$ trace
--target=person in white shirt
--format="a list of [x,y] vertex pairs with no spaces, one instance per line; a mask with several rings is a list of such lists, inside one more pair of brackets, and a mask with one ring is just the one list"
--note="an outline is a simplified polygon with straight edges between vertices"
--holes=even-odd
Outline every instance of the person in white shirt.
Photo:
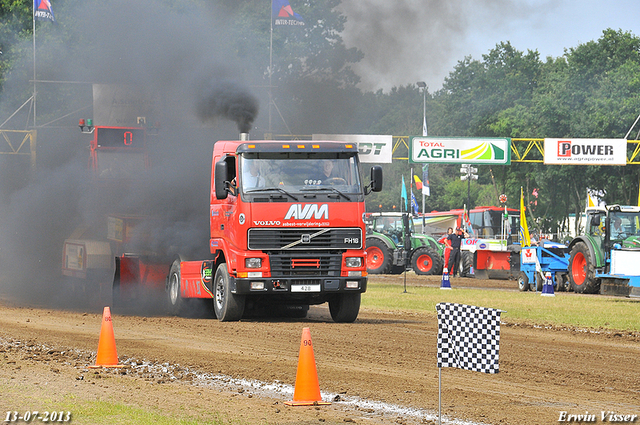
[[260,174],[260,166],[257,160],[245,160],[243,170],[243,181],[242,185],[244,190],[263,187],[265,186],[265,179]]
[[622,225],[621,218],[617,216],[615,216],[612,220],[611,234],[611,238],[616,239],[622,239],[626,238],[626,233],[624,228]]

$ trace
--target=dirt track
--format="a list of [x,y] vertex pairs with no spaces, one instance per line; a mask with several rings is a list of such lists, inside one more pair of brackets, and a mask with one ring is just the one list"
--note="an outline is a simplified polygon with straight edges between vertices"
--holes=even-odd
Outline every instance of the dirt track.
[[[96,372],[85,367],[94,362],[101,320],[101,314],[18,307],[8,302],[0,303],[0,406],[7,410],[44,409],[38,402],[38,391],[63,401],[66,393],[82,400],[114,400],[179,416],[185,413],[204,420],[212,419],[211,410],[221,412],[223,419],[252,423],[431,423],[438,407],[438,371],[435,364],[437,324],[435,314],[391,313],[363,309],[355,324],[332,324],[326,307],[312,308],[307,320],[259,320],[223,323],[210,319],[122,316],[114,314],[113,320],[120,359],[129,365],[124,370]],[[620,332],[598,333],[582,329],[549,329],[514,323],[505,316],[501,325],[500,374],[490,375],[456,369],[443,369],[443,413],[448,417],[479,423],[524,425],[557,423],[561,414],[595,414],[599,424],[601,411],[640,415],[640,334]],[[269,394],[236,384],[219,387],[196,386],[195,372],[238,378],[294,385],[302,327],[310,327],[322,393],[342,399],[327,407],[292,408],[281,405],[291,394]],[[485,281],[484,287],[514,288],[514,282]],[[425,409],[418,411],[389,411],[389,405]],[[153,371],[139,367],[142,360],[161,366]],[[18,387],[35,398],[14,398]],[[461,278],[458,287],[483,283]],[[343,402],[357,396],[359,408]],[[402,277],[384,277],[380,280],[402,282]],[[365,401],[381,402],[387,405],[365,405]],[[75,415],[73,423],[87,423]]]

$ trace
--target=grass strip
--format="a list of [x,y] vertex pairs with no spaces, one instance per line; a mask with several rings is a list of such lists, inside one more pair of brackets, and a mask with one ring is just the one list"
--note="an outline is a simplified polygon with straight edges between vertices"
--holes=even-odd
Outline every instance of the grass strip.
[[384,310],[407,310],[435,314],[435,304],[442,302],[451,302],[500,309],[508,312],[502,316],[505,320],[513,322],[521,321],[544,325],[570,326],[628,331],[640,331],[640,299],[594,295],[584,295],[572,293],[556,293],[554,297],[540,296],[541,293],[475,289],[462,289],[442,290],[438,287],[408,286],[405,294],[403,285],[389,284],[380,284],[369,282],[366,293],[362,296],[362,307]]

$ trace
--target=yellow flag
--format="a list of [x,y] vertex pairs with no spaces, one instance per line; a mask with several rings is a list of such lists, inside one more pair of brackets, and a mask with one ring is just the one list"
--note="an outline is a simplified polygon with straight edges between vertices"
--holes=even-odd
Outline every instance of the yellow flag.
[[589,192],[587,190],[587,198],[588,196],[587,203],[587,208],[594,207],[596,206],[594,201]]
[[522,247],[527,247],[531,245],[530,237],[526,220],[525,211],[523,189],[521,186],[521,192],[520,215],[520,225],[519,240]]

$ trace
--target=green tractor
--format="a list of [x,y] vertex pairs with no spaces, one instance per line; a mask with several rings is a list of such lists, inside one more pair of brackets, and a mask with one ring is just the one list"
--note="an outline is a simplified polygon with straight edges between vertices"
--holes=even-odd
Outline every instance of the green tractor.
[[587,221],[585,234],[579,236],[572,240],[569,246],[570,253],[568,271],[568,283],[573,291],[579,293],[598,293],[610,295],[640,296],[640,273],[637,268],[640,261],[640,207],[614,205],[605,207],[588,208],[586,215]]
[[428,275],[441,274],[443,267],[443,255],[444,247],[431,236],[415,233],[413,222],[408,213],[390,213],[371,213],[367,215],[366,220],[367,233],[366,237],[367,269],[370,274],[398,274],[403,272],[408,268],[413,269],[417,275]]

